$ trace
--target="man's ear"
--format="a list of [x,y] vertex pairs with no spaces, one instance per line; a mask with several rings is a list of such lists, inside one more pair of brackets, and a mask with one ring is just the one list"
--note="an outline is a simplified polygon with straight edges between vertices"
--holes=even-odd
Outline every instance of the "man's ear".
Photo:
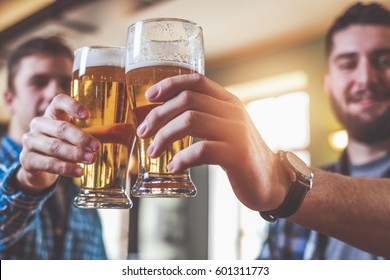
[[11,89],[7,88],[4,94],[4,98],[5,104],[10,113],[12,113],[13,103],[15,98],[15,94]]

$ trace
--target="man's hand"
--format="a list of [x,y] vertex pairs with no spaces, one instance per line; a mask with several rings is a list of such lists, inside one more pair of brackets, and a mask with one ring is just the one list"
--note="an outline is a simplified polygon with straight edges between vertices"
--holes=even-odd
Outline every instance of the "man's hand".
[[166,79],[158,83],[149,89],[145,95],[150,102],[163,102],[163,104],[153,109],[139,126],[137,132],[141,138],[154,137],[154,141],[148,150],[150,156],[157,157],[167,148],[169,144],[188,135],[202,139],[176,154],[167,167],[172,173],[194,166],[204,164],[214,164],[219,165],[226,170],[228,176],[236,196],[248,207],[255,210],[268,210],[276,208],[281,204],[286,194],[285,182],[278,174],[276,157],[264,142],[250,118],[242,102],[237,97],[230,93],[214,82],[199,74],[181,75]]
[[16,177],[19,185],[24,191],[31,193],[38,193],[44,189],[50,187],[55,181],[59,175],[64,176],[79,177],[83,174],[83,170],[77,163],[94,163],[96,156],[95,152],[100,148],[100,141],[83,131],[69,121],[73,118],[84,119],[89,116],[89,112],[81,103],[66,95],[60,94],[54,98],[42,117],[37,117],[33,119],[30,125],[30,131],[22,136],[22,151],[20,155],[21,168],[19,170]]

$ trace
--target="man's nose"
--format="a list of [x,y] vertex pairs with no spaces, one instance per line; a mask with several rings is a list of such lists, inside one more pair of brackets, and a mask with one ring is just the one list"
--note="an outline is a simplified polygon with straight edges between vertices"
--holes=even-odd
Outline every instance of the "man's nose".
[[48,99],[46,100],[51,101],[54,97],[60,93],[62,89],[58,81],[54,80],[50,80],[45,89],[45,99]]
[[357,83],[361,86],[367,86],[373,84],[375,84],[378,80],[378,76],[377,69],[367,60],[360,62],[356,72],[355,78]]

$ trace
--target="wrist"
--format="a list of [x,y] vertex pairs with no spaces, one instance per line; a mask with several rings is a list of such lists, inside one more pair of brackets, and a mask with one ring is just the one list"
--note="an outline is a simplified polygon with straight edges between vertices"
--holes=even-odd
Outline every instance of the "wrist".
[[290,182],[283,182],[281,179],[281,184],[285,184],[285,190],[287,194],[279,197],[279,200],[283,202],[276,208],[271,208],[271,210],[260,212],[261,216],[267,221],[274,222],[279,218],[285,218],[291,216],[298,210],[304,199],[307,192],[312,188],[313,174],[311,171],[302,160],[292,153],[288,152],[279,151],[277,155],[281,168],[275,168],[278,174],[275,175]]
[[[51,182],[45,183],[47,184],[41,183],[41,182],[36,175],[33,175],[22,167],[18,169],[14,178],[13,183],[19,190],[26,194],[31,195],[37,195],[41,193],[51,186],[52,186],[55,181],[55,179]],[[30,182],[35,182],[33,183]]]
[[278,155],[274,153],[274,163],[272,169],[272,178],[276,178],[270,183],[271,190],[271,194],[270,199],[268,204],[267,202],[267,209],[266,210],[279,208],[285,200],[288,194],[291,184],[291,180],[288,173],[281,162]]

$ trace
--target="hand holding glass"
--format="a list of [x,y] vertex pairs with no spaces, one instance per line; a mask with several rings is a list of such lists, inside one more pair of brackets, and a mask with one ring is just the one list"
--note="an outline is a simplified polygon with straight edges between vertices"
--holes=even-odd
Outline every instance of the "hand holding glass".
[[135,134],[134,118],[131,103],[127,96],[125,82],[124,61],[125,49],[118,47],[84,47],[76,50],[73,68],[72,90],[71,95],[89,109],[90,115],[86,120],[76,119],[75,124],[101,141],[101,147],[97,154],[97,160],[92,164],[81,164],[84,168],[84,174],[81,178],[81,187],[79,195],[75,198],[74,205],[80,208],[132,208],[132,203],[126,191],[126,183],[129,159],[134,144]]
[[[128,93],[135,101],[136,121],[139,126],[149,112],[160,104],[148,102],[145,98],[145,91],[156,83],[166,78],[173,76],[198,72],[204,74],[204,52],[202,31],[201,27],[194,23],[186,20],[171,18],[159,18],[136,22],[128,28],[126,63],[126,80]],[[158,158],[150,158],[147,153],[149,145],[153,142],[153,138],[137,140],[139,168],[137,180],[132,189],[132,194],[136,196],[149,197],[190,197],[196,195],[196,188],[191,180],[188,168],[181,173],[169,173],[167,165],[177,152],[189,146],[193,137],[187,136],[175,142]]]

